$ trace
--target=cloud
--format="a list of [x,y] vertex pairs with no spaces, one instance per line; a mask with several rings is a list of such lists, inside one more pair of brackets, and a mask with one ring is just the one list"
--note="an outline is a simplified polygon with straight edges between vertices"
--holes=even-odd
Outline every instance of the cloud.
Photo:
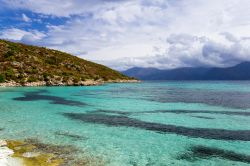
[[111,7],[117,3],[125,0],[83,0],[85,1],[79,0],[70,0],[72,1],[66,0],[52,0],[54,1],[48,0],[39,0],[41,1],[33,0],[1,0],[3,5],[4,5],[9,8],[15,9],[19,9],[30,10],[33,12],[42,14],[47,15],[51,15],[59,17],[69,17],[73,15],[79,15],[88,12],[92,12],[98,10],[100,6],[104,6]]
[[0,38],[15,41],[19,41],[24,43],[33,44],[37,42],[46,36],[45,34],[35,30],[29,31],[27,31],[15,28],[10,28],[12,29],[7,29],[0,32]]
[[125,70],[132,67],[155,67],[163,69],[169,69],[181,67],[215,67],[213,66],[222,67],[226,67],[235,65],[243,61],[250,61],[250,55],[249,57],[250,47],[250,38],[237,38],[228,32],[218,35],[218,38],[224,39],[226,42],[217,42],[216,40],[209,38],[205,36],[194,36],[187,34],[173,34],[169,36],[166,40],[166,44],[168,46],[164,53],[155,55],[154,56],[134,58],[124,58],[114,61],[103,61],[101,62],[119,70]]
[[22,16],[22,20],[26,22],[30,22],[31,20],[27,15],[23,13]]
[[[204,0],[192,0],[188,1],[182,0],[103,0],[85,0],[87,1],[75,0],[70,1],[64,0],[56,0],[52,1],[46,0],[39,1],[31,0],[1,0],[5,7],[11,10],[27,10],[31,12],[40,14],[39,18],[32,18],[32,20],[38,19],[47,28],[42,31],[32,27],[20,29],[15,28],[5,29],[1,31],[1,37],[37,44],[65,51],[87,59],[103,63],[117,69],[124,69],[136,66],[166,68],[173,68],[185,66],[228,66],[246,60],[250,60],[248,55],[249,51],[250,23],[250,1],[246,0],[212,0],[208,1]],[[49,17],[56,17],[65,21],[61,24],[48,24],[43,20]]]

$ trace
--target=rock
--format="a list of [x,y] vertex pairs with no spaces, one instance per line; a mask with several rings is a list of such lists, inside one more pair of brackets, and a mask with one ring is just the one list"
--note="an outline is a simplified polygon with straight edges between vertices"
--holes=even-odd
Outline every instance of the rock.
[[17,158],[12,157],[12,156],[14,153],[15,152],[7,147],[7,142],[3,140],[0,140],[0,166],[23,166],[23,165],[22,161]]
[[7,142],[3,140],[0,140],[0,147],[7,146]]
[[23,66],[22,63],[14,61],[15,62],[11,62],[12,65],[16,67],[18,67],[18,68]]
[[94,80],[90,79],[88,80],[76,82],[71,81],[73,80],[69,80],[65,83],[64,83],[61,81],[54,80],[50,80],[47,82],[43,81],[33,82],[27,82],[22,85],[22,84],[12,81],[4,83],[0,83],[0,87],[16,87],[25,86],[29,87],[46,86],[94,86],[101,85],[105,83],[138,83],[142,81],[136,80],[119,80],[121,79],[113,80],[103,81],[102,79],[98,80]]
[[22,85],[13,81],[8,81],[10,82],[0,83],[0,87],[17,87],[22,86]]
[[6,146],[2,147],[0,147],[0,159],[6,158],[13,154],[14,153],[13,150],[10,149]]
[[46,86],[46,82],[44,81],[40,81],[38,82],[33,82],[30,83],[28,82],[23,85],[25,86],[31,87],[36,86]]
[[25,154],[24,152],[22,156],[28,158],[36,157],[40,155],[40,153],[36,152],[25,152]]

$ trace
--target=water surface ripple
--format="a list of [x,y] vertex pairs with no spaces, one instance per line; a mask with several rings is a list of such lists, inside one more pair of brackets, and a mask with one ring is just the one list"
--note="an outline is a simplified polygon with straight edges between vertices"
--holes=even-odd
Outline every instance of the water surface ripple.
[[100,86],[80,87],[34,87],[0,88],[0,139],[21,140],[36,140],[42,144],[54,147],[75,147],[78,152],[71,152],[78,157],[90,160],[92,165],[117,166],[163,166],[176,165],[185,166],[189,165],[196,166],[209,166],[213,165],[226,166],[230,165],[245,166],[250,165],[250,81],[178,81],[160,82],[156,81],[131,84],[108,84]]

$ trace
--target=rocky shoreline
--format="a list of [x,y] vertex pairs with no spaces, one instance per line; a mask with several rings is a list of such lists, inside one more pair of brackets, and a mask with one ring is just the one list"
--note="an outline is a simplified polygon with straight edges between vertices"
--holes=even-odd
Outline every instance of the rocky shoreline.
[[80,158],[75,156],[74,155],[81,151],[72,146],[62,146],[42,143],[36,140],[29,139],[24,141],[8,140],[0,140],[0,166],[92,166],[103,165],[104,160],[97,158],[92,157],[90,159],[86,156]]
[[58,82],[47,82],[43,81],[35,82],[28,82],[21,84],[14,81],[4,82],[6,83],[0,83],[0,87],[29,87],[46,86],[93,86],[102,85],[106,83],[138,83],[142,81],[136,80],[110,80],[106,81],[100,80],[85,80],[87,81],[82,81],[75,83],[72,81],[73,82],[68,82],[64,83],[60,81]]
[[24,165],[22,160],[21,160],[17,158],[13,157],[14,153],[14,151],[8,147],[8,145],[6,141],[2,140],[0,140],[0,165],[3,166],[22,166]]

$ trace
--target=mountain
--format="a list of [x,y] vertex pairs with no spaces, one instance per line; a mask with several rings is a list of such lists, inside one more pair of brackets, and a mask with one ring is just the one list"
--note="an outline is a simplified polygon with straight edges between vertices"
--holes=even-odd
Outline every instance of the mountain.
[[42,47],[32,46],[19,43],[9,42],[11,41],[0,40],[0,81],[1,85],[14,86],[20,86],[24,85],[28,86],[49,85],[86,85],[97,84],[105,82],[121,82],[134,81],[133,79],[122,74],[116,71],[102,65],[91,62],[66,53],[55,50],[49,49]]
[[122,72],[123,74],[143,80],[250,80],[250,62],[243,62],[235,66],[226,68],[204,68],[200,67],[194,68],[196,67],[190,67],[180,68],[168,70],[162,70],[154,68],[143,68],[135,67]]

